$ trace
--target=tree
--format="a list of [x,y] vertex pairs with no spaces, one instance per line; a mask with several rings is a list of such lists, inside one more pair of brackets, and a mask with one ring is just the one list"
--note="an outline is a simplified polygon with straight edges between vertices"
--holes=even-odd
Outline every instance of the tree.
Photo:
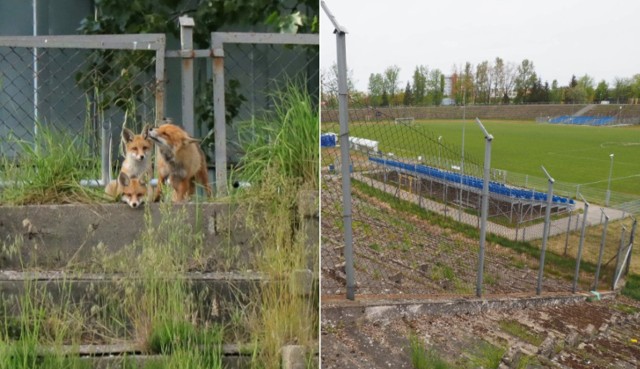
[[386,90],[384,90],[381,97],[381,103],[380,105],[384,107],[389,106],[389,97]]
[[385,89],[388,93],[391,100],[393,100],[398,90],[399,76],[400,68],[394,64],[393,66],[387,67],[384,72],[384,79]]
[[614,86],[611,92],[611,97],[618,103],[624,103],[628,102],[633,95],[632,80],[628,78],[616,78],[614,82]]
[[[368,89],[370,103],[374,106],[378,106],[382,104],[382,97],[385,92],[384,79],[381,73],[374,74],[372,73],[369,78],[369,82]],[[387,103],[388,105],[388,98]]]
[[[338,68],[337,63],[334,62],[328,71],[324,70],[321,71],[322,93],[322,100],[330,107],[335,107],[337,104],[337,100],[339,91],[338,84]],[[350,95],[355,91],[353,73],[353,69],[347,69],[347,89]]]
[[466,62],[464,69],[462,73],[462,84],[463,94],[466,95],[466,102],[471,104],[475,103],[474,83],[473,68],[472,63]]
[[439,106],[441,103],[443,98],[444,86],[444,76],[442,72],[438,69],[433,69],[429,74],[427,82],[427,99],[428,103]]
[[598,84],[594,92],[594,102],[599,102],[604,101],[609,99],[609,87],[605,80],[601,80]]
[[528,102],[528,97],[537,80],[537,77],[535,73],[535,68],[533,62],[528,60],[529,59],[524,59],[518,67],[517,70],[517,75],[515,81],[516,95],[515,102]]
[[403,105],[405,106],[409,106],[413,105],[413,98],[411,86],[409,82],[407,82],[406,87],[404,92],[403,101]]
[[425,66],[416,66],[413,76],[413,91],[412,91],[414,103],[418,106],[424,102],[426,94],[426,84],[428,72],[428,68]]
[[555,103],[557,104],[562,102],[564,97],[563,95],[564,95],[563,89],[558,86],[558,82],[557,80],[553,80],[551,86],[551,88],[549,94],[549,100],[551,103]]
[[236,0],[232,2],[225,0],[196,0],[192,1],[172,0],[101,0],[96,2],[96,12],[81,21],[79,32],[86,34],[160,33],[170,33],[179,36],[178,20],[178,16],[187,15],[193,17],[195,22],[194,35],[194,43],[199,48],[209,48],[211,33],[224,27],[236,27],[240,25],[266,25],[274,31],[290,33],[318,33],[318,19],[319,3],[313,0],[295,0],[291,2],[264,0]]
[[490,95],[491,83],[489,77],[489,66],[488,61],[484,61],[476,66],[475,83],[475,87],[476,103],[486,104],[490,102]]

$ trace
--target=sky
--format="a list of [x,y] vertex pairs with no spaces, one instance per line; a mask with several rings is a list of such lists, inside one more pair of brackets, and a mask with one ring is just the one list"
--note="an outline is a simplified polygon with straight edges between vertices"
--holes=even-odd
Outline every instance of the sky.
[[[439,68],[445,75],[450,75],[454,65],[462,66],[468,61],[474,66],[486,60],[492,64],[496,57],[519,65],[524,58],[533,61],[537,75],[550,84],[555,78],[561,86],[568,85],[572,75],[579,77],[588,74],[597,83],[603,79],[610,84],[618,77],[627,78],[640,73],[640,43],[636,40],[639,33],[640,0],[540,0],[536,1],[514,0],[473,0],[439,1],[325,0],[326,4],[337,20],[346,29],[347,67],[352,71],[356,89],[366,92],[370,73],[383,73],[388,66],[397,65],[400,69],[400,86],[403,90],[418,65],[424,65],[431,69]],[[331,22],[321,8],[320,13],[321,70],[326,71],[336,62],[336,39]]]

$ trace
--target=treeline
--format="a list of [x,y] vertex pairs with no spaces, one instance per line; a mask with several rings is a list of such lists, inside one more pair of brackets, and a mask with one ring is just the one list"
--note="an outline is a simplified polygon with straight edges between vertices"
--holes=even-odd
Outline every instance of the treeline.
[[[614,103],[638,103],[640,99],[640,73],[630,78],[616,78],[611,86],[604,79],[596,84],[593,78],[588,75],[578,77],[574,75],[563,85],[555,79],[550,83],[544,80],[536,73],[533,61],[525,59],[519,64],[505,61],[498,56],[493,62],[484,61],[474,66],[468,62],[461,66],[453,66],[451,75],[446,75],[439,69],[431,69],[424,65],[416,65],[411,79],[403,88],[399,78],[400,68],[395,65],[388,67],[381,73],[370,73],[367,91],[354,91],[351,70],[348,76],[350,98],[368,106],[386,106],[393,105],[420,106],[450,104],[462,105],[477,104],[565,103],[570,104],[599,103],[604,100]],[[322,72],[323,95],[323,104],[334,107],[337,103],[337,68],[334,64],[330,72]]]

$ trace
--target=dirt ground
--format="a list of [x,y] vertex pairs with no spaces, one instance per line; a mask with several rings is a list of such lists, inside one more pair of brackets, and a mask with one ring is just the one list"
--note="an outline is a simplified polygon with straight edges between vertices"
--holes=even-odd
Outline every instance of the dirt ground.
[[[430,358],[438,358],[449,366],[427,366],[441,368],[611,368],[628,369],[640,367],[640,302],[621,297],[615,299],[522,309],[500,310],[479,313],[432,315],[425,314],[375,320],[360,318],[348,322],[326,320],[324,305],[321,329],[321,368],[413,368],[410,336],[414,336]],[[413,215],[396,210],[388,204],[355,190],[353,202],[354,255],[356,278],[356,297],[403,299],[418,295],[432,298],[457,299],[473,296],[475,291],[478,242]],[[486,249],[483,294],[495,296],[534,296],[536,288],[538,259],[488,242]],[[322,248],[322,299],[338,299],[345,294],[345,275],[342,244],[341,205],[336,187],[340,184],[327,181],[323,184]],[[542,292],[571,295],[572,276],[546,265]],[[593,274],[581,273],[578,290],[587,293],[593,283]],[[600,282],[600,289],[609,285],[606,275]]]
[[[494,311],[480,314],[428,315],[387,319],[359,319],[351,323],[336,322],[323,319],[321,331],[321,352],[322,368],[413,368],[409,337],[415,335],[424,349],[447,363],[449,368],[488,368],[497,365],[502,368],[616,368],[625,369],[638,368],[640,364],[640,303],[623,297],[614,299],[526,309]],[[496,351],[498,364],[490,364],[490,357],[496,357]]]
[[[356,294],[412,294],[469,296],[475,294],[479,249],[479,241],[432,223],[413,214],[396,210],[387,203],[354,189],[353,194],[353,240],[356,289]],[[539,259],[487,242],[485,249],[483,284],[483,293],[502,294],[536,292]],[[345,276],[343,253],[342,221],[337,181],[325,181],[323,190],[322,237],[322,295],[344,294]],[[572,290],[573,272],[554,270],[552,265],[546,263],[542,289],[546,292],[567,292]],[[593,274],[581,273],[578,289],[587,292],[594,281]],[[600,282],[603,287],[612,273],[603,269]]]

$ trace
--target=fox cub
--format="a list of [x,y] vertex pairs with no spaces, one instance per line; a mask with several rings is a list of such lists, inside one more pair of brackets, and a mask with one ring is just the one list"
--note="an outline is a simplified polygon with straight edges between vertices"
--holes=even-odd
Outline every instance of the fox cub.
[[129,177],[125,172],[120,172],[117,180],[112,180],[105,189],[105,192],[110,196],[114,198],[120,197],[122,202],[126,203],[132,208],[136,208],[142,205],[146,200],[148,196],[148,186],[144,178]]
[[211,196],[211,189],[208,182],[208,174],[205,156],[199,145],[199,140],[190,137],[182,128],[166,122],[158,127],[149,128],[148,137],[155,143],[157,151],[156,162],[159,179],[155,198],[159,198],[161,194],[161,188],[167,180],[174,189],[173,202],[182,202],[188,200],[191,195],[195,193],[195,182],[200,183],[204,188],[208,196]]
[[152,169],[151,148],[154,146],[148,135],[150,127],[146,125],[141,134],[135,135],[131,130],[124,128],[122,134],[126,149],[124,162],[117,180],[113,180],[106,186],[105,191],[107,194],[115,199],[120,196],[123,202],[126,202],[130,207],[135,208],[144,203],[146,196],[152,194],[145,178],[150,178],[152,174]]

